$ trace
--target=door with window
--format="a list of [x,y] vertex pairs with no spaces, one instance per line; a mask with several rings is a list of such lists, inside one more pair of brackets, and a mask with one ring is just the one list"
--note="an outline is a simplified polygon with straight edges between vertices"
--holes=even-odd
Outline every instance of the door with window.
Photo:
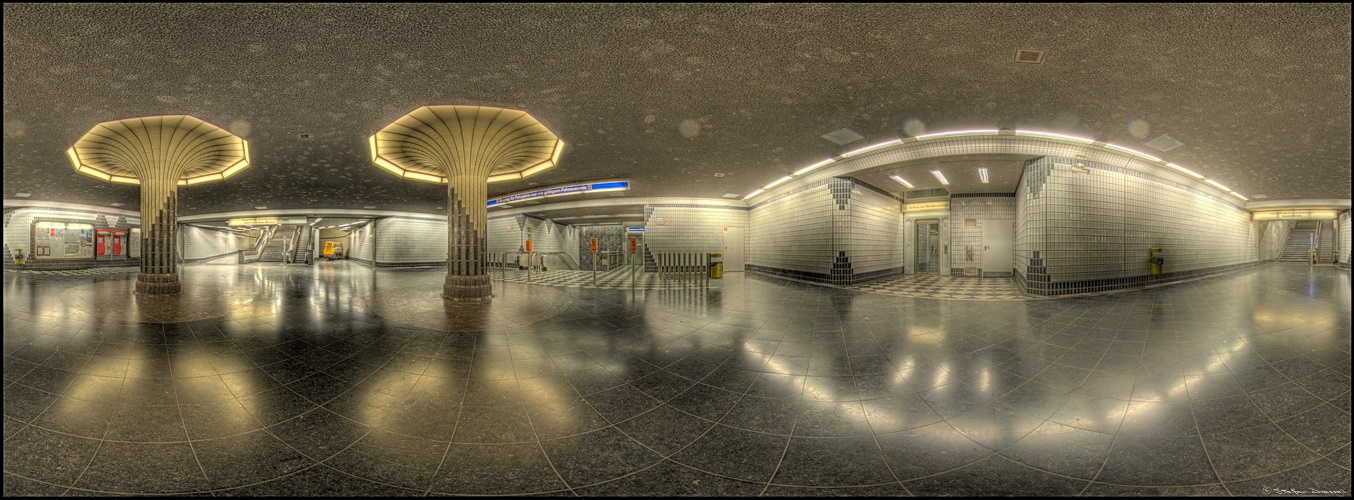
[[916,272],[922,274],[940,274],[940,224],[938,219],[917,220],[915,230],[915,252]]

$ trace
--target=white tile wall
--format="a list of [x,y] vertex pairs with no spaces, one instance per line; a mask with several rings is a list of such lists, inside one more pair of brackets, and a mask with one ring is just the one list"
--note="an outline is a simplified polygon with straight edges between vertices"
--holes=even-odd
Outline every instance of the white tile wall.
[[189,225],[179,225],[180,240],[181,244],[180,257],[187,262],[199,261],[237,253],[242,241],[246,239],[231,231],[215,230]]
[[826,275],[830,273],[835,256],[833,234],[833,217],[838,208],[829,189],[829,180],[820,184],[782,196],[755,206],[750,210],[744,259],[748,265]]
[[350,249],[345,250],[348,258],[360,260],[370,264],[372,263],[375,231],[376,224],[373,222],[364,225],[358,229],[352,232],[351,237]]
[[849,205],[850,227],[845,239],[846,248],[853,274],[871,273],[894,274],[904,266],[904,242],[900,235],[901,205],[900,201],[864,186],[858,181],[854,181]]
[[1351,210],[1345,210],[1340,212],[1337,219],[1338,229],[1338,239],[1337,241],[1338,249],[1337,253],[1338,257],[1337,261],[1340,266],[1347,269],[1350,268],[1351,246]]
[[419,264],[442,263],[447,262],[448,244],[448,226],[446,220],[419,219],[400,217],[377,218],[372,224],[376,226],[376,261],[377,265],[398,264]]
[[[37,220],[45,220],[88,223],[100,228],[129,229],[140,225],[139,216],[130,216],[104,212],[84,211],[56,208],[26,208],[5,209],[4,218],[3,240],[5,265],[13,265],[13,248],[22,248],[29,254],[32,244],[32,223]],[[80,266],[79,262],[65,262],[63,267]],[[91,259],[88,264],[93,266],[95,261]],[[140,248],[137,244],[131,248]],[[29,260],[30,264],[37,261]],[[133,257],[140,257],[134,253]]]
[[[1045,157],[1029,161],[1017,193],[1016,264],[1032,293],[1065,294],[1139,286],[1158,279],[1187,276],[1256,263],[1259,258],[1260,234],[1249,213],[1229,200],[1220,199],[1201,186],[1189,185],[1120,167],[1083,160]],[[1163,248],[1157,255],[1165,259],[1162,278],[1149,276],[1148,247]],[[1054,163],[1070,164],[1079,161],[1091,169],[1089,173],[1076,173]],[[1038,276],[1047,277],[1047,285],[1034,286]]]
[[1282,251],[1290,228],[1294,225],[1294,221],[1275,220],[1271,221],[1255,221],[1260,235],[1258,259],[1262,261],[1277,259]]
[[[568,255],[572,262],[578,263],[579,250],[578,229],[568,225],[521,215],[490,218],[488,222],[488,251],[496,262],[503,252],[517,252],[525,250],[524,245],[529,233],[533,243],[533,252],[562,252]],[[511,254],[507,257],[512,260],[515,256]],[[552,261],[548,265],[560,265]]]
[[[716,253],[722,252],[724,243],[724,227],[736,227],[742,229],[746,239],[749,216],[749,210],[732,207],[714,207],[683,205],[648,205],[646,209],[644,240],[651,252],[671,252]],[[664,217],[668,220],[667,224],[660,223]]]

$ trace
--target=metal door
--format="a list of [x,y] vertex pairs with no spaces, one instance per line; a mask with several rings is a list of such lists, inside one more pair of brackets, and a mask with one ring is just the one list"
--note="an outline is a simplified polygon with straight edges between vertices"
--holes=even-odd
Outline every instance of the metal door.
[[982,221],[983,249],[981,265],[983,274],[998,273],[1002,276],[1006,276],[1013,271],[1013,220],[994,220],[988,219]]

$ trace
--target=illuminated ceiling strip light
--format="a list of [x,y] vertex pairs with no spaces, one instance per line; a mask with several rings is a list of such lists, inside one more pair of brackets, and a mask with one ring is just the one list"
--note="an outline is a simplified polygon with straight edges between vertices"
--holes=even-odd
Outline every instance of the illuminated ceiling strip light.
[[81,165],[76,168],[79,172],[108,181],[111,179],[111,175],[102,172],[92,168]]
[[900,183],[910,189],[915,187],[913,185],[904,179],[897,175],[891,175],[890,177],[896,181]]
[[1165,164],[1168,165],[1167,166],[1178,170],[1189,175],[1198,179],[1204,179],[1205,177],[1199,174],[1184,167],[1169,162]]
[[930,134],[926,134],[915,136],[916,139],[921,140],[942,137],[969,135],[994,135],[998,133],[998,130],[994,129],[981,129],[977,130],[970,130],[943,132]]
[[789,176],[787,175],[769,184],[762,189],[767,190],[773,188],[773,187],[793,179],[793,176]]
[[490,176],[487,180],[489,183],[505,181],[521,179],[521,174],[516,172],[512,173]]
[[377,165],[388,170],[398,176],[404,176],[405,171],[401,168],[388,161],[383,158],[377,157],[372,161]]
[[1213,180],[1209,179],[1205,179],[1205,182],[1214,186],[1224,191],[1231,192],[1230,188],[1227,187]]
[[111,182],[129,184],[133,184],[140,185],[139,179],[133,177],[115,176],[111,176],[109,180]]
[[68,149],[66,152],[74,167],[78,170],[81,166],[81,162],[78,157],[78,156],[73,147]]
[[985,184],[989,183],[989,174],[987,168],[980,168],[978,169],[980,176],[981,182]]
[[759,189],[755,191],[744,196],[744,199],[748,199],[761,194],[766,191],[764,190],[766,189]]
[[1149,159],[1155,161],[1159,162],[1163,162],[1164,160],[1144,153],[1120,146],[1106,143],[1106,147],[1126,152]]
[[855,156],[871,150],[902,142],[901,139],[893,139],[885,142],[861,148],[841,155],[844,158]]
[[403,175],[404,178],[407,178],[432,182],[440,182],[444,179],[442,177],[410,171],[406,171]]
[[794,172],[792,175],[799,176],[821,167],[829,164],[835,161],[834,159],[829,159],[822,161],[806,167]]
[[932,170],[931,172],[943,185],[947,186],[950,184],[943,174],[938,170]]
[[1229,191],[1229,195],[1230,194],[1241,199],[1245,201],[1249,201],[1249,199],[1242,195],[1233,191]]
[[563,150],[564,144],[562,140],[557,140],[554,151],[550,160],[551,163],[557,165]]
[[521,172],[521,177],[526,178],[524,177],[530,176],[542,171],[546,170],[555,166],[554,162],[548,160],[531,167]]
[[375,135],[369,136],[369,149],[373,163],[378,158],[377,149],[377,144]]
[[248,166],[248,161],[243,159],[234,165],[222,172],[223,178],[229,177],[233,175]]
[[1090,144],[1095,141],[1092,139],[1053,133],[1034,131],[1025,131],[1017,130],[1014,134],[1024,136],[1031,136],[1053,138]]

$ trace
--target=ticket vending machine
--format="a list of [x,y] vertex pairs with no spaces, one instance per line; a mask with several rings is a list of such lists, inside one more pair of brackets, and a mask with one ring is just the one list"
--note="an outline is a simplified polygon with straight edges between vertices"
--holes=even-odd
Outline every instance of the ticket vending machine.
[[95,250],[94,254],[96,260],[125,260],[127,257],[127,231],[114,229],[96,229],[95,234]]

